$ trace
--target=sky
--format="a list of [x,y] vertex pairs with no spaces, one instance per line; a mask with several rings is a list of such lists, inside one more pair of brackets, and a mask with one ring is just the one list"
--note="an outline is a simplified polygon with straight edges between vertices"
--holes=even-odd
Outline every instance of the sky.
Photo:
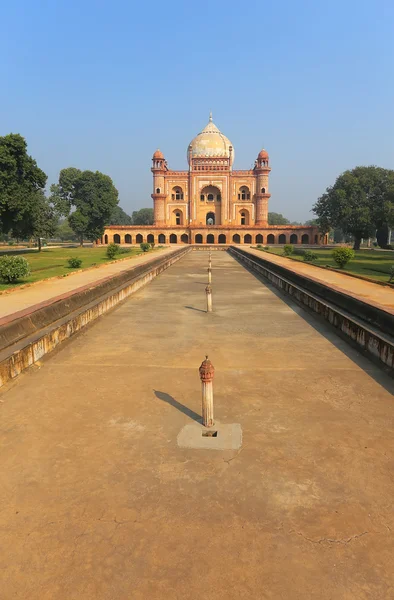
[[161,148],[171,169],[187,169],[186,152],[191,139],[207,124],[210,110],[215,124],[231,141],[235,150],[235,169],[250,169],[262,146],[269,151],[271,167],[269,211],[281,212],[293,222],[313,218],[312,205],[341,172],[359,165],[376,165],[394,169],[394,2],[390,0],[311,0],[258,2],[233,0],[208,2],[111,0],[22,0],[3,3],[0,27],[0,134],[19,133],[27,139],[28,150],[48,176],[48,185],[57,181],[60,169],[72,166],[110,174],[119,192],[120,204],[127,213],[152,205],[151,157],[156,148]]

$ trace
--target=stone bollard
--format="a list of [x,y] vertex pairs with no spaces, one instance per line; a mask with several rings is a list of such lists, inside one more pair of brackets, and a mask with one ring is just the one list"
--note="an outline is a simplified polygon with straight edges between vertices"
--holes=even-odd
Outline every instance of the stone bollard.
[[209,258],[208,265],[210,269],[212,267],[211,254],[210,252],[209,254]]
[[212,281],[212,270],[210,266],[208,268],[208,283],[210,284]]
[[204,427],[212,427],[214,424],[213,401],[213,388],[214,368],[207,355],[205,359],[202,363],[199,369],[199,372],[202,385],[202,422]]
[[205,289],[206,293],[207,301],[207,312],[212,312],[212,289],[210,284],[208,284]]

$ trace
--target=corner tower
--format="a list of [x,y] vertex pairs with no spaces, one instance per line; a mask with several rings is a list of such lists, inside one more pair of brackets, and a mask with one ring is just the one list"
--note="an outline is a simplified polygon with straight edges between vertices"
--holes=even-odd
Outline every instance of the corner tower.
[[154,204],[154,224],[157,226],[161,226],[165,225],[165,202],[166,198],[165,189],[165,174],[168,169],[167,167],[167,163],[162,152],[158,148],[153,155],[152,160],[152,166],[151,170],[153,174],[153,192],[151,196]]
[[270,197],[269,190],[269,174],[271,170],[269,163],[269,157],[268,152],[264,149],[262,149],[259,154],[255,163],[254,171],[256,178],[256,192],[255,196],[256,200],[256,220],[255,222],[256,226],[267,227],[268,225],[268,201]]

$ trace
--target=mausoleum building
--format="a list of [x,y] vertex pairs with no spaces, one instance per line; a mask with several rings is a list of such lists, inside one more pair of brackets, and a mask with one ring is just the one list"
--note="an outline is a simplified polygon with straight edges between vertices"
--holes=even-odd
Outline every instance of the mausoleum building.
[[258,154],[252,169],[244,170],[233,169],[235,153],[232,143],[213,122],[210,114],[208,125],[190,142],[187,151],[188,169],[183,171],[171,170],[164,155],[159,149],[152,156],[154,226],[107,226],[100,243],[138,244],[144,241],[159,244],[171,243],[224,244],[317,244],[322,243],[317,227],[293,225],[268,226],[269,179],[271,170],[269,154],[264,148]]

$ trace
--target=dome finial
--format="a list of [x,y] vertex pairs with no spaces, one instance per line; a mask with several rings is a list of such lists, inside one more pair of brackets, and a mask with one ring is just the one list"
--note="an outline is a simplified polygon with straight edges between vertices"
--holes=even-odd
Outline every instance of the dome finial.
[[209,116],[209,122],[212,122],[212,111],[210,111]]

